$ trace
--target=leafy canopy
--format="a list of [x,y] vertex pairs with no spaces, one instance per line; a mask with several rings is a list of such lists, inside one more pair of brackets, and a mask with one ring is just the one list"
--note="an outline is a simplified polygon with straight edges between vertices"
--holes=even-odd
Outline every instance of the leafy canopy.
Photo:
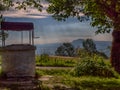
[[[82,21],[87,18],[85,17],[90,17],[91,21],[92,21],[91,24],[93,27],[97,27],[98,29],[97,33],[105,33],[105,32],[109,33],[111,30],[111,28],[118,29],[119,29],[120,25],[120,20],[119,22],[120,16],[120,0],[50,0],[48,1],[52,4],[50,4],[48,10],[46,10],[50,13],[55,14],[52,16],[56,19],[61,20],[66,20],[66,18],[70,17],[68,16],[76,17],[81,21]],[[86,18],[83,18],[84,17]]]
[[40,2],[42,1],[40,0],[0,0],[0,11],[8,10],[9,8],[14,7],[16,9],[22,9],[26,10],[28,6],[29,7],[36,8],[40,11],[42,10],[42,6]]
[[[52,13],[54,18],[58,20],[66,20],[69,16],[76,17],[81,21],[86,20],[88,20],[88,16],[92,22],[91,21],[91,25],[94,27],[97,27],[98,29],[97,33],[105,33],[105,32],[109,33],[111,30],[111,28],[114,28],[114,30],[119,30],[120,26],[120,0],[45,0],[50,2],[49,8],[46,10],[50,13]],[[31,7],[36,8],[40,11],[42,10],[41,0],[0,0],[0,11],[7,10],[11,7],[13,7],[17,9],[22,9],[26,10],[27,7]]]

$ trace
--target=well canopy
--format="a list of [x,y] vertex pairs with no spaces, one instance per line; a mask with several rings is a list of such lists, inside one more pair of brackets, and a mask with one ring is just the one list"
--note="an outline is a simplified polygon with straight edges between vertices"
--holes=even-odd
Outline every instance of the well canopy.
[[1,25],[1,30],[5,30],[16,31],[29,31],[34,29],[33,23],[29,22],[2,22]]

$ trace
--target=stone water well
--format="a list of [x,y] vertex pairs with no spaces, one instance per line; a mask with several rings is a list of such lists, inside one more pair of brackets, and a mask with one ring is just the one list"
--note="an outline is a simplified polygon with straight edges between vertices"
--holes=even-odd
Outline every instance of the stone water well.
[[[33,23],[21,22],[2,22],[1,27],[1,31],[4,33],[5,30],[18,31],[28,31],[29,33],[29,43],[27,44],[22,43],[24,42],[20,42],[23,44],[17,44],[5,45],[5,38],[3,34],[2,41],[2,48],[0,50],[2,57],[2,71],[7,78],[12,77],[18,78],[19,77],[35,77],[35,51],[36,47],[34,45],[34,40],[33,42],[34,34],[34,30],[33,32],[34,26],[33,28]],[[20,38],[23,39],[23,37]]]
[[2,51],[2,70],[6,75],[8,77],[29,77],[27,76],[31,77],[34,77],[35,75],[35,47],[32,45],[20,44],[22,45],[18,44],[20,45],[10,45],[3,47],[1,51]]

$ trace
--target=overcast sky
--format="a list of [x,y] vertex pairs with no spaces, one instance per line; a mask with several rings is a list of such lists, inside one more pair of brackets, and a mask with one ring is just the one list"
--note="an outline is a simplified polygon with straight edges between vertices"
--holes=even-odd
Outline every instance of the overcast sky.
[[[89,22],[82,22],[82,23],[78,21],[74,18],[70,18],[65,22],[59,22],[53,19],[45,10],[49,4],[43,3],[44,7],[42,12],[38,12],[37,10],[33,9],[29,9],[25,11],[23,10],[18,11],[13,9],[10,10],[3,13],[4,17],[6,17],[5,20],[7,21],[28,22],[33,22],[34,24],[35,31],[35,35],[36,37],[40,37],[39,39],[35,39],[35,43],[38,44],[52,43],[59,42],[71,42],[73,40],[78,39],[82,39],[91,38],[95,40],[106,41],[111,41],[112,39],[111,34],[105,34],[95,35],[94,30],[95,32],[95,28],[92,28],[89,24]],[[15,37],[19,36],[17,34],[13,36],[17,36]],[[14,42],[18,41],[19,40],[14,40]],[[10,36],[11,38],[13,37],[11,36]]]

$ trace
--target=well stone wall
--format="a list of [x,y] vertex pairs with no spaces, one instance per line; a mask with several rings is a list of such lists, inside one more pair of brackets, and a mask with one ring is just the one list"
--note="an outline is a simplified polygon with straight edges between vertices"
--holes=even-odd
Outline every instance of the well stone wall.
[[4,74],[8,77],[34,77],[35,75],[35,48],[36,50],[35,46],[31,45],[26,45],[20,44],[22,45],[11,45],[3,47],[0,51],[1,51],[2,55],[2,70]]

